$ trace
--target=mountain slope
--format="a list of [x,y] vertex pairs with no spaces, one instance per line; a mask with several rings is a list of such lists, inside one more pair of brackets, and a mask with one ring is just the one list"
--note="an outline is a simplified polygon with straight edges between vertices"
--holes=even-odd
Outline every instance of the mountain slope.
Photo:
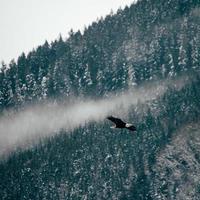
[[101,96],[114,91],[123,91],[135,84],[139,84],[146,80],[154,80],[171,76],[175,76],[189,71],[189,73],[199,71],[199,43],[200,45],[199,28],[199,1],[186,1],[184,2],[176,0],[164,1],[140,1],[136,4],[119,11],[115,14],[95,22],[85,30],[83,34],[70,32],[69,38],[65,41],[61,38],[50,44],[48,42],[29,53],[26,57],[23,53],[18,59],[17,62],[13,61],[7,67],[3,66],[0,75],[0,106],[1,110],[10,107],[23,105],[27,102],[51,98],[56,99],[60,96],[82,95],[83,96]]
[[[168,161],[165,156],[168,152],[172,153],[171,159],[176,161],[173,155],[179,152],[179,146],[175,151],[167,149],[177,143],[177,138],[181,138],[180,144],[184,143],[184,135],[180,130],[184,129],[183,124],[194,122],[199,120],[200,105],[198,100],[200,96],[199,83],[199,78],[197,81],[187,85],[178,92],[170,89],[164,96],[149,105],[148,111],[143,113],[136,111],[145,105],[137,105],[130,114],[129,118],[137,122],[137,133],[133,135],[126,131],[121,131],[117,132],[112,130],[104,123],[100,124],[92,123],[84,127],[74,130],[70,135],[62,131],[59,135],[41,143],[29,150],[16,153],[0,165],[0,172],[1,182],[0,189],[2,193],[3,199],[23,198],[28,199],[80,199],[82,198],[93,199],[166,199],[164,197],[173,199],[174,193],[170,192],[175,180],[173,176],[169,178],[161,168],[169,167],[175,174],[174,166],[166,165]],[[194,167],[198,169],[198,157],[195,157],[190,164],[193,168],[187,168],[185,166],[188,161],[187,151],[182,145],[186,152],[183,156],[185,160],[179,164],[186,170],[184,174],[189,173]],[[186,180],[181,178],[179,187],[185,187],[180,183],[189,184],[191,179]],[[196,189],[194,193],[185,194],[190,197],[200,195]],[[191,137],[193,137],[193,144],[197,144],[198,139],[191,132]],[[160,188],[160,182],[163,183],[165,179],[170,183]],[[198,180],[198,173],[194,171],[194,178]],[[156,111],[159,110],[159,115],[153,115],[156,106]],[[198,146],[194,146],[194,151],[198,151]],[[183,116],[186,111],[189,114]],[[169,193],[165,192],[169,189]]]
[[159,153],[157,160],[156,166],[154,170],[156,178],[152,185],[153,189],[154,199],[200,199],[199,187],[200,187],[199,183],[200,163],[199,155],[200,149],[200,139],[199,122],[188,124],[183,127],[176,133],[176,137],[168,144],[164,150]]
[[131,106],[126,116],[127,120],[136,124],[137,132],[132,135],[127,130],[118,131],[110,129],[107,122],[91,122],[71,131],[62,130],[56,135],[40,141],[31,148],[24,150],[19,148],[6,159],[1,159],[0,168],[0,191],[2,199],[120,199],[124,200],[161,199],[198,199],[200,193],[199,188],[199,137],[198,124],[200,116],[200,72],[200,1],[192,0],[181,1],[177,0],[160,1],[150,0],[141,0],[137,3],[95,22],[85,30],[83,34],[70,32],[69,38],[65,41],[61,38],[50,44],[48,42],[34,50],[27,55],[22,54],[16,62],[12,61],[8,67],[4,66],[0,73],[0,103],[1,117],[9,109],[14,112],[24,109],[27,105],[50,100],[59,105],[63,99],[90,97],[94,99],[118,94],[132,88],[143,87],[147,88],[150,83],[158,84],[163,81],[175,80],[177,86],[180,76],[185,84],[178,89],[172,83],[163,95],[151,101],[139,102]]

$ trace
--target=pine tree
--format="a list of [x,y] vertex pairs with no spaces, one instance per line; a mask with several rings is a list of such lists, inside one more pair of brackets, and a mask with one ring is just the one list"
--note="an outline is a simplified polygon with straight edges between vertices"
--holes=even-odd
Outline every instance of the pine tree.
[[26,78],[26,86],[23,87],[26,88],[24,92],[25,94],[25,101],[31,101],[36,100],[36,98],[40,95],[38,94],[37,93],[37,86],[36,82],[34,78],[34,75],[31,73],[27,75]]
[[18,77],[24,85],[25,82],[26,74],[28,72],[27,63],[26,57],[24,53],[23,52],[19,58],[18,57],[17,64],[17,73]]

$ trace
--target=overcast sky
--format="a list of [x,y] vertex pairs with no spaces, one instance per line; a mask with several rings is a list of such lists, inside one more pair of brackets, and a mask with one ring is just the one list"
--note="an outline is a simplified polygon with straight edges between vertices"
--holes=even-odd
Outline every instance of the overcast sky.
[[44,43],[46,39],[50,42],[58,38],[60,32],[64,38],[66,38],[71,28],[75,31],[79,30],[77,29],[83,30],[85,25],[89,25],[93,21],[100,17],[110,13],[111,9],[115,12],[121,6],[123,9],[125,5],[129,5],[135,0],[0,0],[0,61],[4,60],[7,64],[13,58],[15,59],[23,52],[27,53],[39,45]]

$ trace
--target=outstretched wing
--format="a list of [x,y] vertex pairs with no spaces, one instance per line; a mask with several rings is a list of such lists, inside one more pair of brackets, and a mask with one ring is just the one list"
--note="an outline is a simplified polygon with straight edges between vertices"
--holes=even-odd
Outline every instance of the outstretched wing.
[[125,126],[126,123],[121,120],[121,119],[113,117],[114,116],[110,116],[106,118],[114,123],[118,126]]

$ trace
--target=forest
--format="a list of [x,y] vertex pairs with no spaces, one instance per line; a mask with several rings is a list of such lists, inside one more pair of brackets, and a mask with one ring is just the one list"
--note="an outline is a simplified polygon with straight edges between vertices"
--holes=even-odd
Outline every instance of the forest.
[[70,31],[69,36],[65,39],[61,36],[51,43],[47,41],[26,55],[22,53],[17,60],[13,60],[8,64],[2,62],[0,69],[0,117],[4,116],[7,111],[11,109],[17,112],[24,109],[27,105],[47,101],[52,101],[61,105],[64,98],[70,101],[71,97],[96,99],[125,92],[131,88],[136,88],[146,84],[183,79],[185,83],[179,90],[173,85],[169,87],[164,94],[149,102],[139,102],[131,107],[127,118],[137,124],[137,131],[134,135],[124,130],[118,131],[110,129],[107,122],[91,122],[82,127],[70,131],[60,130],[57,135],[41,140],[32,147],[24,150],[20,148],[10,154],[8,158],[0,159],[0,197],[5,200],[22,199],[85,199],[141,200],[200,199],[200,180],[199,176],[200,168],[200,134],[199,130],[200,104],[200,0],[138,0],[135,4],[99,19],[86,28],[83,33]]

